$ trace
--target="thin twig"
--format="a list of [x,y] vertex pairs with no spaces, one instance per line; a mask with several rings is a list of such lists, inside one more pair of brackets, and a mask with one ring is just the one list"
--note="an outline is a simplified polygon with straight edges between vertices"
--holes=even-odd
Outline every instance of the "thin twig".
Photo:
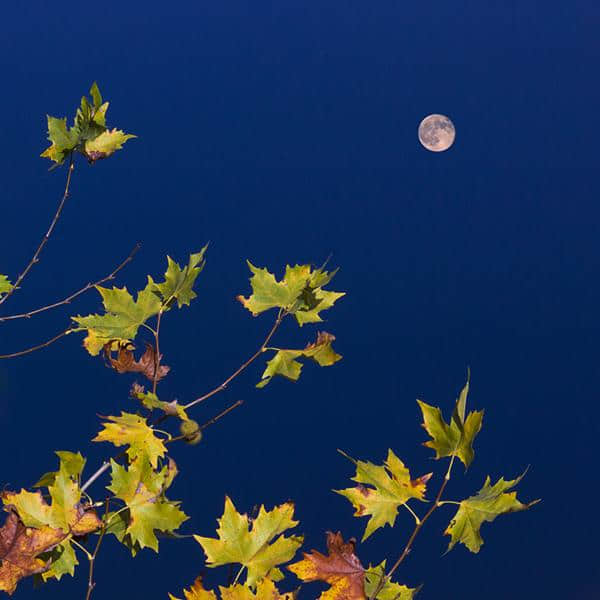
[[99,280],[93,283],[89,283],[80,289],[64,299],[40,308],[23,313],[1,317],[0,315],[0,322],[24,318],[29,318],[40,313],[69,303],[92,288],[107,282],[113,280],[118,272],[124,268],[131,261],[142,245],[138,243],[132,250],[126,259],[117,266],[110,274]]
[[0,359],[8,359],[17,357],[25,355],[46,347],[50,345],[68,334],[72,329],[68,329],[55,336],[49,340],[38,345],[27,349],[9,354],[0,355]]
[[66,183],[64,192],[55,214],[49,228],[43,237],[38,247],[29,263],[18,277],[11,289],[0,298],[0,305],[4,303],[19,287],[23,280],[31,269],[39,260],[39,256],[42,250],[49,239],[57,223],[69,194],[69,190],[72,173],[74,169],[73,156],[71,152]]
[[80,488],[83,493],[86,490],[105,472],[110,468],[111,464],[110,460],[106,460],[108,461],[104,461],[100,468],[97,469],[86,481]]
[[107,529],[107,520],[109,509],[110,497],[107,497],[105,503],[104,523],[97,543],[94,551],[89,560],[89,571],[87,592],[85,600],[90,600],[92,592],[95,586],[93,579],[95,561]]
[[157,316],[156,329],[154,333],[155,344],[154,363],[154,371],[152,385],[152,393],[156,394],[157,385],[159,376],[160,360],[160,353],[159,338],[161,322],[161,318],[163,313],[162,307]]
[[384,576],[382,576],[374,592],[368,600],[375,600],[380,591],[383,589],[387,581],[389,581],[393,574],[410,552],[415,539],[422,527],[432,514],[440,505],[441,497],[450,478],[451,471],[456,455],[452,455],[446,474],[435,499],[431,507],[421,520],[417,522],[413,531],[407,542],[405,547],[401,554],[388,573]]
[[214,417],[207,421],[199,427],[200,432],[205,429],[209,426],[215,423],[230,412],[243,404],[243,400],[238,400],[220,413]]
[[249,366],[257,357],[261,355],[287,313],[282,309],[280,309],[276,320],[272,328],[259,348],[252,356],[221,384],[209,392],[198,398],[183,406],[186,410],[200,403],[226,388],[229,383]]

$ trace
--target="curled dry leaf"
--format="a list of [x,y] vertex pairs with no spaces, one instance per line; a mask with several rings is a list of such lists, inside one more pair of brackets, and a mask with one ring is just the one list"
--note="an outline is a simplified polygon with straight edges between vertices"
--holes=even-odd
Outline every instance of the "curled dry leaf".
[[[118,345],[116,358],[112,357],[114,353],[112,347],[113,343],[110,342],[104,345],[104,354],[109,366],[121,374],[129,372],[138,372],[142,374],[152,382],[154,379],[156,360],[155,348],[151,344],[146,344],[146,350],[137,362],[133,353],[134,347],[130,342],[123,343]],[[158,362],[159,364],[157,380],[158,381],[165,377],[170,372],[170,367],[165,365],[160,365],[163,355],[159,353]]]

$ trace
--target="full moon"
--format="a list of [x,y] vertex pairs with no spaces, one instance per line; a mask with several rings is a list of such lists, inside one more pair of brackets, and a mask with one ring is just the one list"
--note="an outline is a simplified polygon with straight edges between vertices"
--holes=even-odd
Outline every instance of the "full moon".
[[451,147],[455,139],[455,128],[452,122],[447,116],[439,114],[431,114],[423,119],[420,124],[418,130],[418,136],[421,143],[426,149],[435,152],[441,152],[446,150]]

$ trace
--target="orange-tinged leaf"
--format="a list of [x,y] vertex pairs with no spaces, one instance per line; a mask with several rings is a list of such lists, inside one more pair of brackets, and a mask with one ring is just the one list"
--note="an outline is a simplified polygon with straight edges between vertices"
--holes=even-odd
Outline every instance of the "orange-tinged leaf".
[[0,530],[0,590],[6,592],[10,595],[14,592],[19,581],[25,577],[44,572],[48,567],[47,563],[36,556],[53,548],[65,538],[67,534],[61,530],[54,529],[46,526],[38,529],[26,527],[15,514],[11,511],[4,525]]
[[315,550],[310,553],[304,553],[304,559],[287,567],[298,577],[305,582],[318,581],[324,581],[330,584],[331,588],[321,594],[318,600],[367,600],[364,589],[365,577],[365,570],[354,552],[356,543],[352,540],[345,543],[340,532],[335,533],[327,532],[327,538],[328,556],[324,555]]
[[[203,586],[201,577],[198,577],[189,589],[183,589],[185,600],[217,600],[217,597],[213,591],[209,591],[205,590]],[[170,600],[178,600],[177,598],[170,594],[169,595]]]

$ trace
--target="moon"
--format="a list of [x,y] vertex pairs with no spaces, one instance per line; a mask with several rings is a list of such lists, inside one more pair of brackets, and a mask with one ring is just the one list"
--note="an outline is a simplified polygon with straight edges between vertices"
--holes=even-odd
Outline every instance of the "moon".
[[435,152],[441,152],[449,149],[455,141],[455,128],[452,122],[447,116],[440,114],[431,114],[423,119],[420,124],[418,130],[418,136],[421,143],[426,149]]

